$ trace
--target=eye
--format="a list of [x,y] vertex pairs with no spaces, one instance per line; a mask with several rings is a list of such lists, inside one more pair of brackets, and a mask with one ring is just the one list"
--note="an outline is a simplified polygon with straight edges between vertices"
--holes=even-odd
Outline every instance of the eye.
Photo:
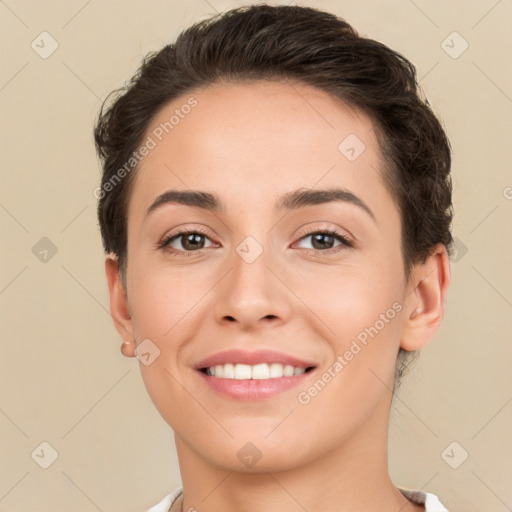
[[159,247],[169,253],[177,255],[185,255],[188,253],[198,252],[209,247],[205,245],[205,239],[210,240],[206,233],[205,233],[199,229],[193,229],[195,230],[181,231],[165,238],[159,245]]
[[[353,243],[345,236],[335,230],[327,229],[321,229],[323,230],[312,231],[301,236],[299,242],[311,238],[311,247],[305,249],[311,249],[316,254],[330,254],[339,252],[343,250],[347,247],[353,247]],[[340,242],[337,246],[333,245],[337,239]]]
[[[163,250],[168,253],[177,256],[185,256],[200,252],[204,249],[219,245],[213,243],[205,232],[200,229],[193,229],[175,233],[165,238],[158,244],[158,248]],[[295,245],[309,238],[311,239],[310,247],[304,248],[311,251],[315,254],[320,254],[324,255],[328,254],[337,253],[343,250],[347,247],[353,247],[352,241],[341,233],[331,229],[322,229],[303,234]],[[207,240],[211,242],[209,246],[205,244]],[[334,245],[337,240],[340,244]]]

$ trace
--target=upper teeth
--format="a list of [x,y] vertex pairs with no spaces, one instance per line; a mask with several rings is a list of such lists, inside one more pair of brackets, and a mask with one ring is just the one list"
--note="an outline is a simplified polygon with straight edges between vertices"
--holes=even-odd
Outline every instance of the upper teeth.
[[290,365],[285,365],[278,363],[272,363],[270,364],[264,363],[251,366],[246,364],[234,364],[229,363],[222,365],[218,365],[207,368],[207,374],[214,377],[236,379],[240,380],[253,379],[262,379],[277,378],[287,376],[299,375],[305,372],[305,368],[297,367]]

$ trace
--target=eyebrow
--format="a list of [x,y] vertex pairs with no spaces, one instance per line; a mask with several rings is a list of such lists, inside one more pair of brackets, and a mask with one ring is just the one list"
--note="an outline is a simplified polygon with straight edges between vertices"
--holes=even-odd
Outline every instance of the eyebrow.
[[[340,188],[331,188],[322,190],[300,189],[286,193],[276,201],[274,207],[277,211],[288,210],[295,210],[304,207],[332,202],[346,202],[355,205],[364,211],[375,221],[376,219],[374,213],[364,201],[346,189]],[[168,190],[157,197],[149,207],[146,212],[145,218],[158,209],[167,204],[178,204],[201,208],[208,211],[215,212],[225,212],[227,208],[219,197],[207,192],[192,190]]]

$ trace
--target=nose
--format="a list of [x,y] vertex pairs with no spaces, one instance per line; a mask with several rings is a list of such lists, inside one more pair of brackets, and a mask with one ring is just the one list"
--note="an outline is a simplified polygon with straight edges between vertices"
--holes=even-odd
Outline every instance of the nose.
[[228,265],[229,269],[217,288],[217,294],[215,298],[215,317],[218,322],[229,324],[234,324],[246,331],[252,331],[270,323],[274,325],[285,322],[289,316],[291,308],[290,299],[290,292],[285,283],[286,279],[279,264],[272,259],[271,251],[265,248],[254,260],[254,251],[258,248],[250,244],[246,245],[242,244],[233,253]]

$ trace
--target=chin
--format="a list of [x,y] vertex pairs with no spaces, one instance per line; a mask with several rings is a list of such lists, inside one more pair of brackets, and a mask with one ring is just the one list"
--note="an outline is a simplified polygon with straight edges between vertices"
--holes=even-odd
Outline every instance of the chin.
[[[194,444],[200,457],[208,461],[213,465],[223,470],[250,474],[286,471],[306,463],[314,457],[310,457],[314,448],[306,446],[303,439],[299,444],[293,441],[286,443],[283,435],[271,441],[265,438],[269,431],[260,437],[249,435],[245,438],[239,435],[234,439],[224,439],[222,443],[216,439],[211,439],[209,446],[201,446],[202,452],[198,444]],[[204,440],[200,444],[204,444]]]

